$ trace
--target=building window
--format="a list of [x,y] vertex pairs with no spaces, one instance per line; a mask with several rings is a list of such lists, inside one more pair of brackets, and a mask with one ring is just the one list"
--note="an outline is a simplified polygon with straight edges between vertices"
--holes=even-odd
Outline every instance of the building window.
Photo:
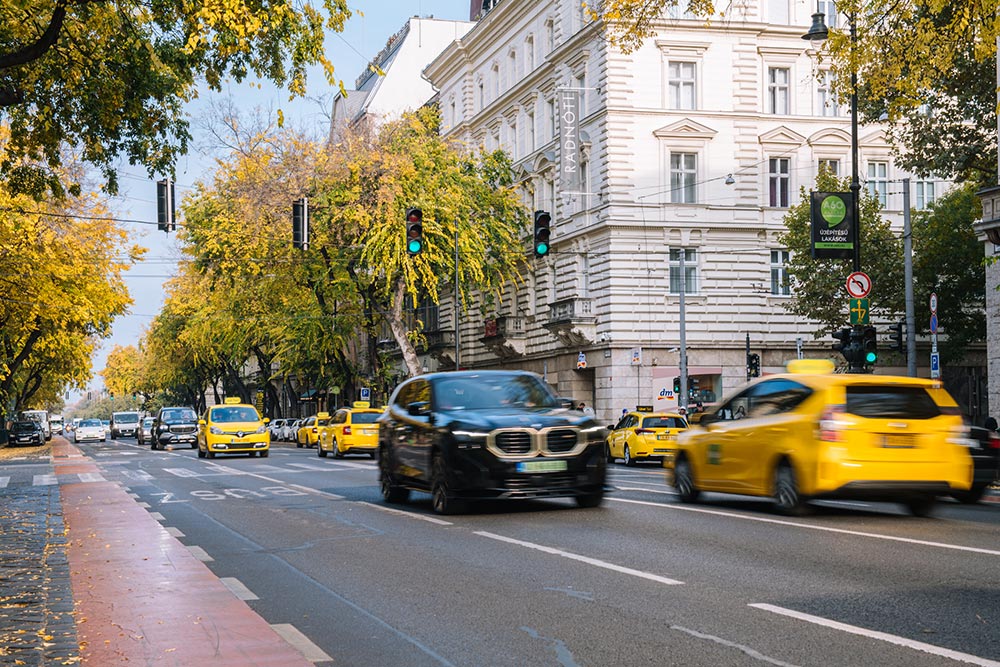
[[551,140],[557,137],[557,119],[554,99],[550,98],[545,101],[546,116],[549,120],[548,127],[549,132],[547,139]]
[[824,116],[840,116],[839,106],[835,96],[832,91],[832,74],[827,70],[819,72],[816,77],[817,93],[817,115]]
[[840,176],[840,159],[820,159],[818,163],[818,171],[822,173],[824,171],[833,176]]
[[484,109],[486,104],[485,99],[484,83],[480,80],[477,85],[478,107],[478,111]]
[[825,22],[828,28],[835,29],[839,27],[839,17],[836,6],[836,0],[818,0],[817,5],[817,11],[825,15]]
[[916,197],[916,209],[921,210],[926,209],[930,204],[934,202],[936,198],[935,191],[935,183],[932,181],[915,181]]
[[790,259],[790,252],[787,250],[773,250],[770,252],[771,258],[771,266],[770,270],[771,280],[771,295],[788,296],[791,294],[790,285],[786,267]]
[[455,100],[451,100],[449,106],[449,114],[452,128],[458,124],[457,109]]
[[518,125],[516,121],[511,121],[510,126],[510,144],[512,148],[512,158],[516,160],[520,158],[521,154],[520,136],[518,130]]
[[769,158],[769,206],[774,207],[788,207],[789,203],[790,175],[789,168],[790,158]]
[[499,64],[494,64],[491,71],[493,90],[493,99],[499,99],[501,87]]
[[[698,276],[697,265],[697,249],[683,249],[684,255],[685,294],[696,294],[698,290],[697,280]],[[680,287],[681,269],[680,265],[682,248],[671,248],[669,253],[670,261],[670,294],[680,294]]]
[[525,41],[524,50],[525,48],[526,73],[529,73],[533,71],[535,67],[535,57],[534,36],[528,36]]
[[508,59],[509,77],[508,88],[512,88],[516,84],[519,79],[518,65],[516,52],[512,50],[509,54]]
[[697,156],[693,153],[670,153],[670,175],[671,203],[696,203],[696,195]]
[[580,104],[580,117],[583,118],[589,113],[588,109],[589,91],[587,88],[587,82],[586,71],[575,78],[577,88],[578,88]]
[[531,152],[535,150],[536,146],[536,137],[535,116],[534,112],[528,112],[526,115],[527,140],[526,151]]
[[547,53],[549,53],[555,49],[555,36],[554,21],[550,19],[544,23],[546,41]]
[[789,0],[768,0],[768,19],[770,23],[781,25],[789,25],[790,21]]
[[772,114],[785,115],[789,114],[789,91],[790,69],[781,67],[768,67],[768,104],[767,111]]
[[867,183],[869,191],[876,197],[883,208],[887,206],[888,190],[888,162],[868,162],[868,176]]
[[696,108],[696,64],[692,62],[685,62],[669,61],[668,66],[668,108],[680,110],[692,110]]

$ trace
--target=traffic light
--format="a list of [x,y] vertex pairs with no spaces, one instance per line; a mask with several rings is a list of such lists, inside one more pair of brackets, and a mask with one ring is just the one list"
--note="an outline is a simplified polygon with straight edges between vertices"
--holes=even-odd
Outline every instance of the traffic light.
[[549,254],[550,250],[550,243],[551,229],[550,231],[551,215],[545,211],[534,211],[534,228],[533,241],[534,253],[536,257],[543,257]]
[[878,358],[877,351],[877,331],[875,327],[871,326],[866,326],[863,331],[863,357],[865,365],[872,365],[876,363]]
[[680,378],[676,376],[673,380],[673,388],[675,395],[679,395],[681,387],[680,382]]
[[157,181],[157,224],[158,230],[166,232],[174,231],[176,228],[175,215],[175,192],[173,180],[168,179]]
[[760,356],[756,352],[751,354],[747,355],[747,373],[748,379],[758,377],[760,376]]
[[837,341],[832,346],[833,350],[843,353],[846,358],[848,356],[847,349],[848,351],[850,346],[851,328],[844,328],[840,330],[833,332],[832,335]]
[[420,253],[424,248],[424,243],[422,227],[422,210],[418,208],[412,207],[407,209],[405,214],[406,228],[406,251],[410,256],[414,256]]
[[902,319],[891,326],[890,329],[889,338],[892,344],[890,349],[906,354],[905,338],[903,330],[905,323]]
[[292,233],[293,247],[297,249],[308,250],[309,242],[309,226],[308,203],[306,197],[293,201],[292,216]]

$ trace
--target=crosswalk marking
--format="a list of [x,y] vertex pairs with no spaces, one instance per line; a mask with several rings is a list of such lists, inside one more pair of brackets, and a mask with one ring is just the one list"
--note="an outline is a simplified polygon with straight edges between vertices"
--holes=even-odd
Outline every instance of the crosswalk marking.
[[139,481],[148,481],[153,479],[153,475],[143,470],[136,470],[124,469],[120,471],[123,476],[132,479]]
[[306,463],[289,463],[288,465],[290,466],[307,470],[328,471],[330,466],[326,465],[318,465]]
[[164,468],[164,471],[179,477],[189,478],[192,477],[200,477],[201,473],[200,472],[184,468]]
[[7,486],[9,482],[10,478],[9,476],[5,477],[0,477],[0,488],[3,488]]
[[102,474],[98,473],[79,473],[78,476],[81,482],[87,483],[94,482],[101,482],[106,481]]
[[58,481],[57,476],[53,474],[46,474],[44,475],[37,475],[33,476],[33,485],[36,486],[57,485]]

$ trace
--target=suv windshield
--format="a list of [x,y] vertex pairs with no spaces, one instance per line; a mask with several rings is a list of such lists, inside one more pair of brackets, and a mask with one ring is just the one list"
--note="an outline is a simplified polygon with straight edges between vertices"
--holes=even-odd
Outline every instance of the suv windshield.
[[860,385],[846,387],[846,412],[865,418],[898,419],[932,419],[942,414],[941,409],[923,387],[903,386],[869,386]]
[[446,410],[484,410],[512,408],[558,408],[560,404],[543,383],[532,375],[476,375],[444,379],[436,383],[434,389],[434,398],[437,409]]
[[194,410],[186,408],[177,408],[173,409],[164,409],[161,413],[161,421],[168,423],[195,422],[197,421],[197,416]]
[[238,422],[255,422],[260,420],[254,408],[243,406],[230,406],[226,407],[213,408],[211,414],[211,421],[216,422],[225,422],[229,423]]
[[13,432],[18,433],[33,432],[39,429],[35,422],[31,421],[22,421],[14,423],[13,428]]
[[102,421],[97,419],[86,419],[81,422],[80,426],[85,427],[101,427],[104,425]]

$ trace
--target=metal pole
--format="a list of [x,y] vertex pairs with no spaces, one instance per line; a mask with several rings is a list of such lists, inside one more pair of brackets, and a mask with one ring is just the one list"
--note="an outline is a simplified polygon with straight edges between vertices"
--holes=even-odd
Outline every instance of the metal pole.
[[910,201],[910,178],[903,178],[903,187],[904,231],[903,239],[904,243],[904,269],[905,303],[906,343],[907,367],[907,374],[911,377],[917,377],[917,362],[916,355],[914,298],[912,252],[912,235]]
[[852,12],[849,18],[850,22],[851,56],[852,60],[851,83],[851,138],[852,160],[852,180],[850,186],[852,197],[854,245],[853,258],[853,272],[861,271],[861,259],[860,248],[861,244],[860,225],[860,207],[859,196],[860,192],[859,171],[858,107],[857,92],[857,67],[854,62],[856,42],[856,15]]
[[750,363],[750,336],[747,331],[745,341],[745,349],[746,371],[746,379],[748,383],[751,380]]
[[459,323],[459,239],[457,225],[457,221],[454,236],[455,268],[454,279],[454,291],[455,349],[455,370],[460,370],[460,346]]
[[679,285],[680,292],[679,303],[679,319],[680,375],[680,390],[678,398],[678,408],[686,408],[688,401],[688,375],[686,341],[686,322],[685,317],[686,301],[686,267],[685,263],[686,247],[681,247],[679,251],[679,268],[680,272]]

